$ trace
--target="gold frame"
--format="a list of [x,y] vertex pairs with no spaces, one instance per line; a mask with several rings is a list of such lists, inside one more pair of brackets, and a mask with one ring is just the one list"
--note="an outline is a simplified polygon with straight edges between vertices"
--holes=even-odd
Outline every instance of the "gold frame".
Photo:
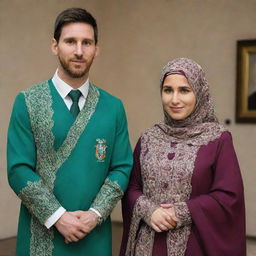
[[[236,122],[252,123],[256,122],[256,109],[250,110],[248,106],[249,88],[249,58],[251,53],[256,54],[256,39],[251,40],[243,40],[237,41],[237,77],[236,100]],[[256,84],[255,87],[256,89]]]

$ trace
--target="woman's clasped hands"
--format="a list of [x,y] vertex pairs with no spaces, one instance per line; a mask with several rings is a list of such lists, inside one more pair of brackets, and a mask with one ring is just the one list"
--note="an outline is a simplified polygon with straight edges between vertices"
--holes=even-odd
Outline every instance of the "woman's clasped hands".
[[158,208],[153,212],[151,216],[149,225],[157,232],[161,232],[174,229],[176,227],[178,219],[177,218],[175,214],[175,210],[172,204],[161,204],[159,208]]

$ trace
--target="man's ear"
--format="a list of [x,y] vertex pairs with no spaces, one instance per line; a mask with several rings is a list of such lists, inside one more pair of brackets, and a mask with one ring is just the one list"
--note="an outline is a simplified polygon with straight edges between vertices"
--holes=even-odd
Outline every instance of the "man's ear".
[[56,39],[53,38],[52,41],[51,48],[52,52],[54,55],[58,55],[58,41],[57,43]]
[[95,57],[99,56],[100,52],[100,49],[98,44],[97,43],[96,48]]

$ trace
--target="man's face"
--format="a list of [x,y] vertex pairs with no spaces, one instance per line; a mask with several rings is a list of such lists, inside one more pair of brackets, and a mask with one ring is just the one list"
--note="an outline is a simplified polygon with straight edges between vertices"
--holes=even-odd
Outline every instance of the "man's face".
[[58,43],[54,38],[52,48],[53,53],[58,56],[59,60],[58,70],[61,77],[66,76],[70,78],[80,78],[84,77],[87,79],[90,68],[94,58],[98,52],[98,47],[95,43],[94,36],[94,31],[92,26],[86,23],[77,23],[70,23],[63,26],[60,37]]

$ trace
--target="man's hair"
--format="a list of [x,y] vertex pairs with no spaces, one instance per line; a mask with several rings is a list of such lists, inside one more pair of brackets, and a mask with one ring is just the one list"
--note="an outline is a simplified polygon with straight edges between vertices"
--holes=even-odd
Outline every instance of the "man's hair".
[[95,44],[97,44],[98,40],[98,30],[96,21],[94,17],[88,12],[84,9],[80,8],[68,8],[59,14],[56,19],[54,29],[54,39],[58,42],[64,25],[71,23],[79,22],[86,23],[92,26],[94,31],[94,36]]

